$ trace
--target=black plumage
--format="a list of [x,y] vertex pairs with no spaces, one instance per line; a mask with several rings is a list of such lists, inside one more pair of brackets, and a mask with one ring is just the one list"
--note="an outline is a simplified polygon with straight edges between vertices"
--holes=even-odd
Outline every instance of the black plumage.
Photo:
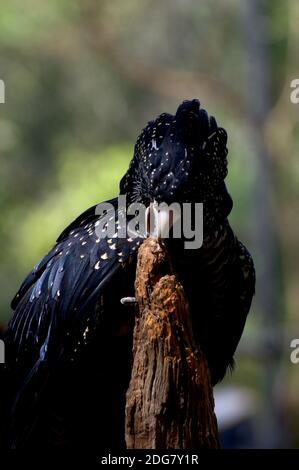
[[[110,237],[98,237],[98,226],[101,220],[94,206],[78,217],[59,237],[54,247],[27,277],[12,302],[14,313],[5,335],[7,354],[5,375],[7,385],[5,401],[6,443],[9,447],[26,448],[37,445],[67,448],[75,446],[106,447],[124,446],[123,435],[125,394],[130,374],[130,357],[132,342],[133,310],[119,303],[122,297],[134,295],[134,281],[137,250],[143,239],[139,237],[119,238],[116,230]],[[204,244],[199,250],[185,250],[183,239],[167,239],[175,268],[184,286],[190,304],[194,333],[207,357],[214,385],[222,379],[228,366],[232,365],[234,353],[241,336],[254,292],[255,280],[253,262],[245,247],[237,240],[226,219],[233,205],[224,182],[227,172],[226,132],[201,107],[197,99],[181,103],[175,115],[163,114],[147,125],[138,138],[129,168],[120,183],[120,194],[126,195],[127,203],[140,202],[148,206],[152,202],[204,202]],[[118,221],[122,220],[116,198],[109,201],[116,212]]]

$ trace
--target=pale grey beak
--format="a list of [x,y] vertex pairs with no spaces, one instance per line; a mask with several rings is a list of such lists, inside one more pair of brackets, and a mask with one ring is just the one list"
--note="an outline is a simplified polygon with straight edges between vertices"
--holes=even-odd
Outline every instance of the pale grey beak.
[[180,205],[174,203],[169,206],[165,203],[158,204],[155,200],[146,210],[145,215],[145,224],[146,232],[147,236],[151,236],[155,238],[168,238],[169,236],[170,228],[180,219],[181,215]]

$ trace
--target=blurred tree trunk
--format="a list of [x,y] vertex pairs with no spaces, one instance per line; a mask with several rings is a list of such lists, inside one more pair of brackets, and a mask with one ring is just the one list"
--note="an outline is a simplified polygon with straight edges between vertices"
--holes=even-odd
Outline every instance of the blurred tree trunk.
[[253,219],[252,224],[254,253],[257,275],[256,300],[258,310],[261,314],[262,330],[261,348],[264,365],[262,372],[263,376],[263,393],[264,399],[258,428],[260,436],[258,445],[265,447],[281,447],[284,443],[284,434],[275,395],[275,385],[279,366],[278,362],[281,354],[282,333],[281,328],[282,307],[281,274],[280,269],[279,248],[275,218],[275,197],[272,179],[274,175],[271,159],[265,139],[265,129],[271,106],[270,96],[271,90],[269,56],[269,40],[267,27],[269,19],[268,0],[246,0],[243,18],[243,29],[245,37],[245,48],[246,80],[244,85],[247,118],[249,124],[250,144],[255,160],[255,179],[252,193],[253,197]]
[[133,364],[130,384],[127,392],[126,415],[126,443],[128,448],[159,449],[217,448],[218,444],[217,422],[214,412],[214,401],[208,366],[203,354],[194,343],[187,304],[183,289],[173,272],[165,245],[156,239],[148,238],[139,249],[135,286],[138,309],[134,331]]

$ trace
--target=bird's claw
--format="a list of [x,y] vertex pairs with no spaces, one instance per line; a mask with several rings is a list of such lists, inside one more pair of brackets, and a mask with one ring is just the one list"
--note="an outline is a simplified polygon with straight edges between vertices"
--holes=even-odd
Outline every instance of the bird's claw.
[[136,304],[137,302],[135,297],[124,297],[120,299],[121,304],[127,306],[131,306]]

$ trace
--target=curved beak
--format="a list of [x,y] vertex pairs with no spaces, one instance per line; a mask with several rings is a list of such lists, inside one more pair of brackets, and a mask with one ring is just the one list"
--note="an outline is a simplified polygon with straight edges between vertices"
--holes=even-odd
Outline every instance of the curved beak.
[[169,206],[165,203],[159,204],[155,201],[149,204],[151,205],[146,209],[145,216],[145,224],[146,232],[147,236],[151,236],[155,238],[169,238],[170,229],[181,217],[181,212],[179,204],[173,204]]

